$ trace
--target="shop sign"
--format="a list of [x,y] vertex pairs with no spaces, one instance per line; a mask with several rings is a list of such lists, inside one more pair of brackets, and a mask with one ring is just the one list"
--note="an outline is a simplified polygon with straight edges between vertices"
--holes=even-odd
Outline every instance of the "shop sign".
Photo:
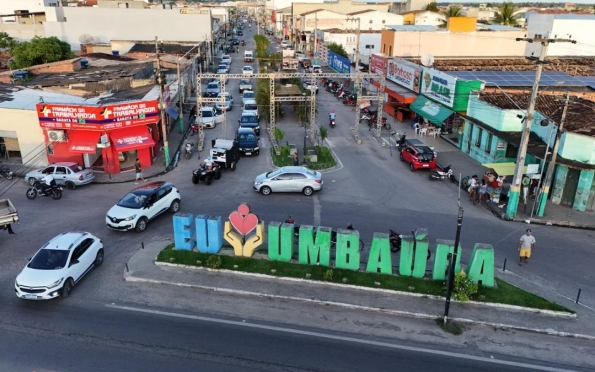
[[496,149],[499,150],[505,150],[506,148],[506,143],[504,142],[497,142],[497,146]]
[[69,151],[78,152],[92,153],[96,151],[96,146],[81,144],[72,144]]
[[394,60],[389,60],[387,64],[387,79],[396,83],[416,93],[420,92],[421,69],[417,69],[411,66],[406,65],[398,62]]
[[[194,215],[190,213],[176,213],[173,217],[173,224],[175,249],[215,254],[219,253],[225,239],[233,248],[235,257],[252,257],[256,249],[267,242],[268,260],[287,262],[293,260],[296,249],[299,264],[316,265],[356,271],[360,269],[362,260],[359,244],[359,231],[339,229],[336,234],[335,244],[331,240],[332,228],[300,225],[297,242],[294,233],[295,224],[275,222],[270,222],[266,228],[264,223],[246,204],[242,204],[231,213],[227,221],[223,221],[221,216]],[[425,235],[414,240],[413,236],[403,236],[399,258],[394,270],[388,233],[375,233],[368,255],[364,260],[367,272],[423,278],[426,274],[427,264],[427,254],[430,247],[430,240]],[[490,244],[476,244],[472,251],[470,260],[466,270],[469,277],[485,286],[494,286],[494,250]],[[454,251],[454,241],[436,240],[431,279],[444,281],[449,262],[449,257]],[[460,270],[461,246],[457,248],[458,257],[455,267],[456,272]]]
[[40,104],[36,105],[39,123],[41,127],[52,129],[70,129],[103,130],[117,129],[130,126],[151,124],[159,122],[159,113],[157,101],[142,101],[111,105],[98,106],[84,105]]
[[126,146],[138,144],[142,144],[150,142],[150,139],[148,135],[140,134],[136,134],[138,135],[132,135],[124,137],[118,139],[115,143],[116,148]]
[[455,97],[456,78],[439,71],[432,69],[423,68],[423,75],[421,87],[421,93],[427,97],[435,100],[443,104],[448,107],[452,107],[454,103]]
[[384,75],[386,75],[387,67],[387,58],[385,58],[376,54],[372,54],[370,57],[370,70],[372,73],[376,73]]
[[325,44],[321,43],[319,43],[317,49],[318,53],[318,57],[322,62],[323,63],[328,64],[328,50]]
[[339,73],[346,73],[346,74],[350,73],[351,63],[349,59],[339,55],[331,50],[328,50],[328,66]]

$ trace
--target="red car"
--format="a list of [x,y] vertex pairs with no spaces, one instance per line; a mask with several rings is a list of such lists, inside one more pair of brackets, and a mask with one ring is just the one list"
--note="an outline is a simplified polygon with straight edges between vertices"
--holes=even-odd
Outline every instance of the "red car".
[[430,147],[426,146],[421,143],[417,144],[412,143],[413,140],[408,140],[406,146],[403,146],[400,153],[400,160],[409,164],[410,171],[414,171],[418,169],[433,169],[437,166],[435,153]]

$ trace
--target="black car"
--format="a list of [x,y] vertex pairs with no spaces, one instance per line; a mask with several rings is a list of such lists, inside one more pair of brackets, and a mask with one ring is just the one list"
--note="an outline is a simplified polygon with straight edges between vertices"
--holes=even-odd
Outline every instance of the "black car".
[[239,36],[243,36],[243,31],[239,30],[237,32],[238,37]]
[[232,37],[231,40],[231,44],[234,45],[238,45],[240,44],[240,40],[238,38]]
[[221,169],[220,165],[213,161],[210,167],[205,164],[201,164],[198,168],[193,171],[192,182],[193,184],[197,184],[201,181],[205,182],[208,186],[211,184],[213,179],[217,180],[221,178]]
[[230,46],[224,51],[229,54],[230,53],[234,53],[236,52],[236,48],[234,46]]

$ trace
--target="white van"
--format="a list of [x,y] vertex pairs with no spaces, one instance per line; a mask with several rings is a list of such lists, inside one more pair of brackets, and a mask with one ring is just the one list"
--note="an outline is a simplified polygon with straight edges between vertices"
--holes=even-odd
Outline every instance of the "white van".
[[253,62],[254,60],[253,52],[250,50],[246,50],[244,54],[244,62]]

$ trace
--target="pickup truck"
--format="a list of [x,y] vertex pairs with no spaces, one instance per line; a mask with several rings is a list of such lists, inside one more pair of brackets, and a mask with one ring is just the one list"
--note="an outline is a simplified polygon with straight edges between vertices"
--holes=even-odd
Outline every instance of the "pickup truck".
[[247,90],[253,91],[253,86],[252,82],[248,79],[242,79],[240,80],[239,89],[240,93],[242,93]]
[[20,220],[16,209],[12,203],[9,199],[0,199],[0,229],[8,230],[9,234],[13,234],[11,226],[12,223],[16,223]]

